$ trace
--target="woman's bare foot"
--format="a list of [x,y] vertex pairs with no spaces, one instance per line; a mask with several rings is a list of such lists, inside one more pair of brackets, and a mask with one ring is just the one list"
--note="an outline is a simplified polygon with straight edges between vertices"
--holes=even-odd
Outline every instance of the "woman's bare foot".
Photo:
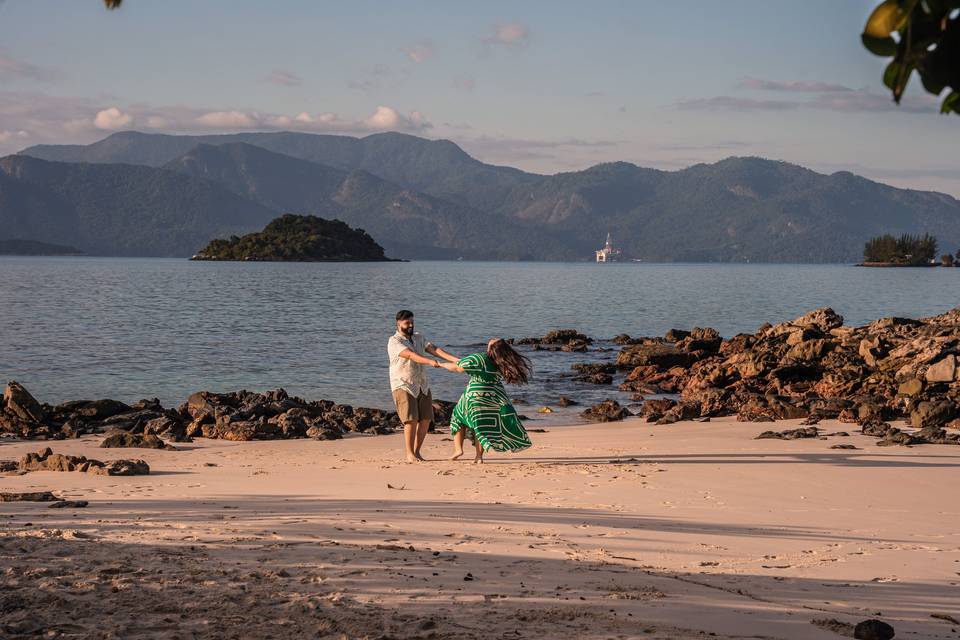
[[460,450],[456,450],[453,455],[448,458],[450,460],[457,460],[463,456],[464,452],[461,448]]
[[418,453],[414,455],[416,457],[418,461],[424,462],[428,461],[424,458],[423,458],[421,454]]
[[482,458],[475,458],[473,462],[475,464],[483,464],[484,462]]
[[421,461],[418,457],[411,453],[410,453],[406,455],[406,461],[409,463],[417,463]]

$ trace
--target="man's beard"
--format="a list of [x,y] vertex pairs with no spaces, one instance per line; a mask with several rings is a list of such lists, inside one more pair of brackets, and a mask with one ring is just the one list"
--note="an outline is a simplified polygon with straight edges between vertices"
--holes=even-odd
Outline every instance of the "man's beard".
[[414,333],[414,327],[410,326],[412,327],[405,328],[401,328],[401,332],[407,336],[411,338]]

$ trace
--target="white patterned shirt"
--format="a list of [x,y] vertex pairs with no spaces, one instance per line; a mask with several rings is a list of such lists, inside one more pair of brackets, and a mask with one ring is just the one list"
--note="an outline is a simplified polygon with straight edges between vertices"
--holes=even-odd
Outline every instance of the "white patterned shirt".
[[391,390],[404,390],[415,398],[421,393],[429,393],[426,367],[407,358],[400,357],[400,353],[408,349],[421,356],[427,356],[426,348],[434,346],[416,331],[410,339],[403,332],[398,331],[389,338],[387,348],[389,359],[389,371]]

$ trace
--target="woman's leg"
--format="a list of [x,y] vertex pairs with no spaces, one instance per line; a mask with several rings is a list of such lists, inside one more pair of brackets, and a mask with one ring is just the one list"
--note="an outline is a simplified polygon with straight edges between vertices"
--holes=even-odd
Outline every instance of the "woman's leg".
[[463,448],[465,435],[465,428],[460,427],[454,436],[454,454],[448,459],[452,460],[456,460],[463,456],[464,452]]
[[475,446],[475,456],[474,463],[479,464],[483,464],[483,457],[484,451],[479,439],[480,438],[475,438],[474,442]]

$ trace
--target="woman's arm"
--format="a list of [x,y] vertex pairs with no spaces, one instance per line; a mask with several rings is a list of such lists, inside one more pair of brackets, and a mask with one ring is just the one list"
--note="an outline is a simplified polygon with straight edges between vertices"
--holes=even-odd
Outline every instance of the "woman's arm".
[[445,363],[441,363],[439,366],[449,371],[457,373],[464,373],[466,369],[460,368],[456,363],[450,362]]
[[438,361],[424,357],[416,353],[409,348],[402,351],[397,356],[408,359],[419,364],[435,367],[443,366]]

